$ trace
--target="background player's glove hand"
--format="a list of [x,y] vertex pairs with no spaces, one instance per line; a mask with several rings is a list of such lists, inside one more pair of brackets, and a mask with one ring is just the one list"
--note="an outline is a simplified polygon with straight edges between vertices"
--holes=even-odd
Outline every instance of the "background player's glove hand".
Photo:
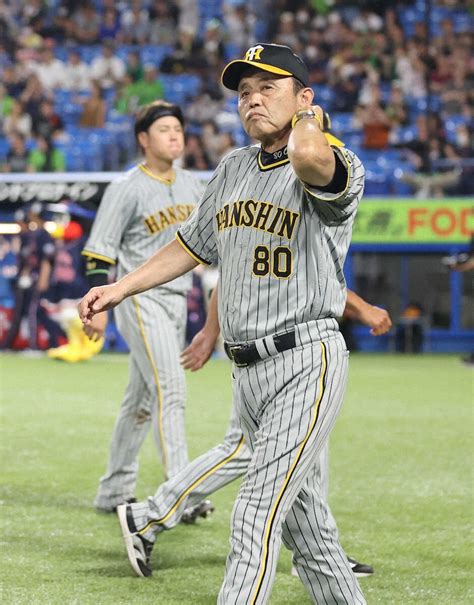
[[212,354],[215,346],[216,339],[210,335],[203,329],[196,334],[189,346],[185,349],[181,355],[180,360],[183,367],[192,371],[198,370],[204,366]]
[[360,314],[359,320],[363,323],[371,328],[370,333],[375,336],[382,335],[391,330],[392,324],[390,316],[386,310],[373,305],[367,304],[367,305]]
[[90,325],[92,321],[93,316],[99,313],[113,308],[119,304],[125,297],[119,284],[114,284],[92,288],[83,298],[79,304],[78,308],[79,316],[84,325]]
[[106,327],[108,322],[108,316],[107,312],[95,314],[91,319],[90,324],[84,325],[84,331],[85,333],[91,341],[95,342],[99,340],[104,336]]

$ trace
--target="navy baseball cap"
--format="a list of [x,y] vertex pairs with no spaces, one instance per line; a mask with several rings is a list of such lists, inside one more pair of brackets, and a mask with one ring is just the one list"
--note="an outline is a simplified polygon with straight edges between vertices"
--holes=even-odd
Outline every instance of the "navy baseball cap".
[[223,85],[227,88],[236,91],[243,74],[249,67],[253,67],[278,75],[293,77],[300,81],[305,87],[309,86],[309,76],[307,68],[302,59],[292,51],[290,47],[282,45],[261,43],[251,47],[247,50],[243,59],[234,60],[227,65],[224,69],[221,77]]

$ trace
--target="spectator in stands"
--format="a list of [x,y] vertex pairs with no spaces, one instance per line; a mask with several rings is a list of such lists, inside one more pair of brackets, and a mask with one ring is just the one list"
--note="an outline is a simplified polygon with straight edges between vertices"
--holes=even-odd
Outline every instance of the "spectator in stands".
[[202,125],[201,138],[206,155],[208,158],[210,163],[210,167],[215,168],[218,163],[220,155],[220,151],[219,130],[214,120],[211,117]]
[[454,66],[450,53],[442,52],[436,58],[436,67],[430,74],[430,88],[432,92],[437,93],[449,88],[451,82],[452,82]]
[[122,79],[126,73],[126,69],[124,61],[118,57],[114,55],[115,43],[111,40],[106,40],[102,46],[102,55],[93,59],[91,66],[91,77],[98,82],[101,87],[105,89],[115,87]]
[[121,21],[121,38],[124,44],[135,44],[142,45],[148,42],[150,34],[150,24],[148,12],[143,6],[141,0],[132,0],[131,6],[123,15]]
[[64,172],[66,165],[65,157],[63,153],[60,149],[55,148],[51,140],[39,134],[36,138],[36,147],[29,152],[28,159],[28,172]]
[[211,165],[209,157],[203,147],[202,141],[199,136],[190,133],[186,138],[186,144],[183,159],[183,167],[187,169],[198,170],[210,170],[213,166]]
[[256,42],[254,33],[255,25],[255,20],[251,11],[244,0],[235,0],[232,2],[225,2],[223,9],[224,11],[224,23],[227,33],[228,39],[233,48],[229,54],[232,56],[237,56],[250,46]]
[[214,98],[205,87],[190,103],[187,107],[186,115],[193,124],[201,125],[213,120],[220,110],[222,106],[222,101]]
[[44,99],[40,104],[38,113],[33,120],[33,131],[36,136],[40,135],[48,139],[52,139],[60,137],[63,133],[64,129],[64,124],[59,114],[55,111],[53,102],[48,99]]
[[[414,187],[416,198],[443,197],[445,189],[454,186],[460,181],[461,171],[455,160],[459,159],[452,145],[447,142],[439,127],[441,122],[434,120],[428,121],[425,115],[420,115],[417,119],[418,135],[416,139],[401,145],[408,155],[415,172],[405,172],[401,177],[402,181]],[[436,163],[444,159],[454,160],[454,166],[444,171]]]
[[218,143],[218,162],[232,151],[236,149],[237,147],[235,140],[231,132],[223,132],[219,134]]
[[178,33],[178,38],[171,53],[165,56],[160,65],[160,72],[168,74],[180,74],[192,71],[196,73],[202,66],[206,64],[202,51],[203,47],[201,42],[195,37],[195,32],[187,28],[181,28]]
[[65,67],[64,63],[55,57],[52,48],[49,46],[45,46],[41,49],[38,62],[31,62],[31,69],[38,77],[43,87],[46,91],[50,91],[56,88],[61,88],[64,78]]
[[24,136],[17,132],[12,132],[9,137],[10,148],[6,157],[6,162],[3,166],[3,171],[15,173],[26,172],[28,168],[28,152],[26,148]]
[[41,103],[46,100],[51,98],[49,94],[44,89],[36,74],[31,74],[28,78],[24,89],[20,96],[20,101],[24,104],[25,110],[32,118],[34,124],[39,115]]
[[403,126],[408,123],[409,114],[407,106],[405,102],[401,88],[398,82],[394,80],[390,93],[390,97],[385,110],[386,115],[390,121],[392,128]]
[[165,0],[155,0],[152,5],[149,11],[150,29],[149,43],[154,44],[173,44],[176,39],[177,24],[179,13],[178,3],[174,2],[168,2]]
[[145,64],[143,68],[143,78],[135,82],[131,82],[129,75],[125,80],[126,84],[119,94],[116,106],[117,110],[123,113],[133,113],[141,106],[156,100],[164,98],[164,90],[163,83],[159,80],[157,71],[153,64]]
[[106,8],[103,14],[102,19],[99,30],[99,38],[102,42],[107,39],[115,40],[117,38],[121,28],[120,19],[118,12],[115,8]]
[[144,78],[144,71],[143,66],[141,62],[140,53],[137,51],[130,51],[127,56],[126,69],[126,73],[130,78],[133,83]]
[[24,83],[21,79],[17,71],[16,65],[17,64],[5,67],[2,73],[2,80],[1,84],[5,87],[7,95],[11,97],[18,97],[22,92],[24,87]]
[[296,28],[295,16],[293,12],[285,11],[280,15],[279,20],[278,28],[275,39],[276,43],[288,46],[292,48],[299,48],[300,42]]
[[426,96],[426,90],[425,79],[426,67],[413,49],[409,55],[404,47],[399,47],[396,51],[396,65],[395,65],[397,77],[400,83],[403,92],[406,96],[418,98]]
[[367,149],[383,149],[387,147],[391,128],[391,122],[384,109],[380,100],[376,98],[373,102],[366,105],[358,105],[356,112],[356,118],[362,127],[364,136],[363,141],[363,146]]
[[83,127],[94,128],[103,128],[105,124],[107,108],[102,88],[97,81],[93,81],[91,85],[91,95],[85,99],[79,99],[83,107],[82,113],[78,124]]
[[220,71],[223,66],[225,55],[225,50],[223,42],[223,31],[220,22],[216,19],[211,19],[206,24],[203,41],[203,51],[206,58],[206,63],[208,66],[212,66]]
[[25,112],[23,104],[18,99],[13,99],[11,111],[5,118],[3,124],[3,128],[4,132],[7,136],[11,135],[15,131],[21,134],[26,139],[31,136],[32,128],[32,120],[30,115]]
[[99,32],[101,21],[100,17],[92,2],[85,1],[84,3],[79,4],[72,16],[71,21],[71,34],[77,42],[85,44],[93,44],[98,42],[99,38]]
[[10,115],[13,109],[15,98],[9,95],[6,86],[0,82],[0,126],[2,122],[4,123],[5,118]]
[[472,98],[472,84],[467,80],[465,71],[461,64],[456,62],[453,71],[453,80],[449,87],[443,91],[440,95],[444,113],[452,115],[462,115],[466,113],[466,108],[469,115],[471,113],[469,109],[473,104],[474,98],[469,99],[470,94]]
[[68,53],[68,60],[65,66],[63,81],[60,88],[75,92],[89,90],[91,83],[90,67],[81,59],[81,55],[77,49],[71,49]]

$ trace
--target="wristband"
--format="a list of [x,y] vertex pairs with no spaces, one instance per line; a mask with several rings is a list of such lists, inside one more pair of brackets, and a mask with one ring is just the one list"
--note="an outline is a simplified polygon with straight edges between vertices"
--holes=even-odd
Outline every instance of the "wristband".
[[297,122],[303,119],[315,119],[317,122],[322,132],[323,130],[323,125],[321,119],[317,113],[312,109],[304,109],[296,112],[293,117],[291,123],[291,127],[294,128]]

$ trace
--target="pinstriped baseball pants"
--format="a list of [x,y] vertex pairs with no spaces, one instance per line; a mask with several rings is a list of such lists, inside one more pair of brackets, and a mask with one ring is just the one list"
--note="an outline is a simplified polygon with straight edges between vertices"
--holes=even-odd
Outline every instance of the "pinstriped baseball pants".
[[176,475],[188,462],[188,458],[184,419],[186,388],[184,372],[179,362],[179,356],[184,345],[187,310],[185,296],[168,291],[141,294],[126,300],[115,310],[118,327],[130,349],[129,381],[112,436],[109,458],[106,474],[101,478],[95,502],[96,507],[108,509],[134,496],[138,469],[138,453],[151,425],[160,458],[168,478]]
[[334,338],[298,347],[247,367],[234,369],[234,402],[252,457],[232,512],[231,550],[227,560],[225,577],[218,599],[219,605],[260,605],[269,601],[282,539],[291,550],[299,575],[313,601],[319,604],[364,605],[365,600],[337,537],[337,532],[331,530],[325,507],[321,508],[319,458],[341,407],[347,379],[348,355],[343,338],[338,334]]

